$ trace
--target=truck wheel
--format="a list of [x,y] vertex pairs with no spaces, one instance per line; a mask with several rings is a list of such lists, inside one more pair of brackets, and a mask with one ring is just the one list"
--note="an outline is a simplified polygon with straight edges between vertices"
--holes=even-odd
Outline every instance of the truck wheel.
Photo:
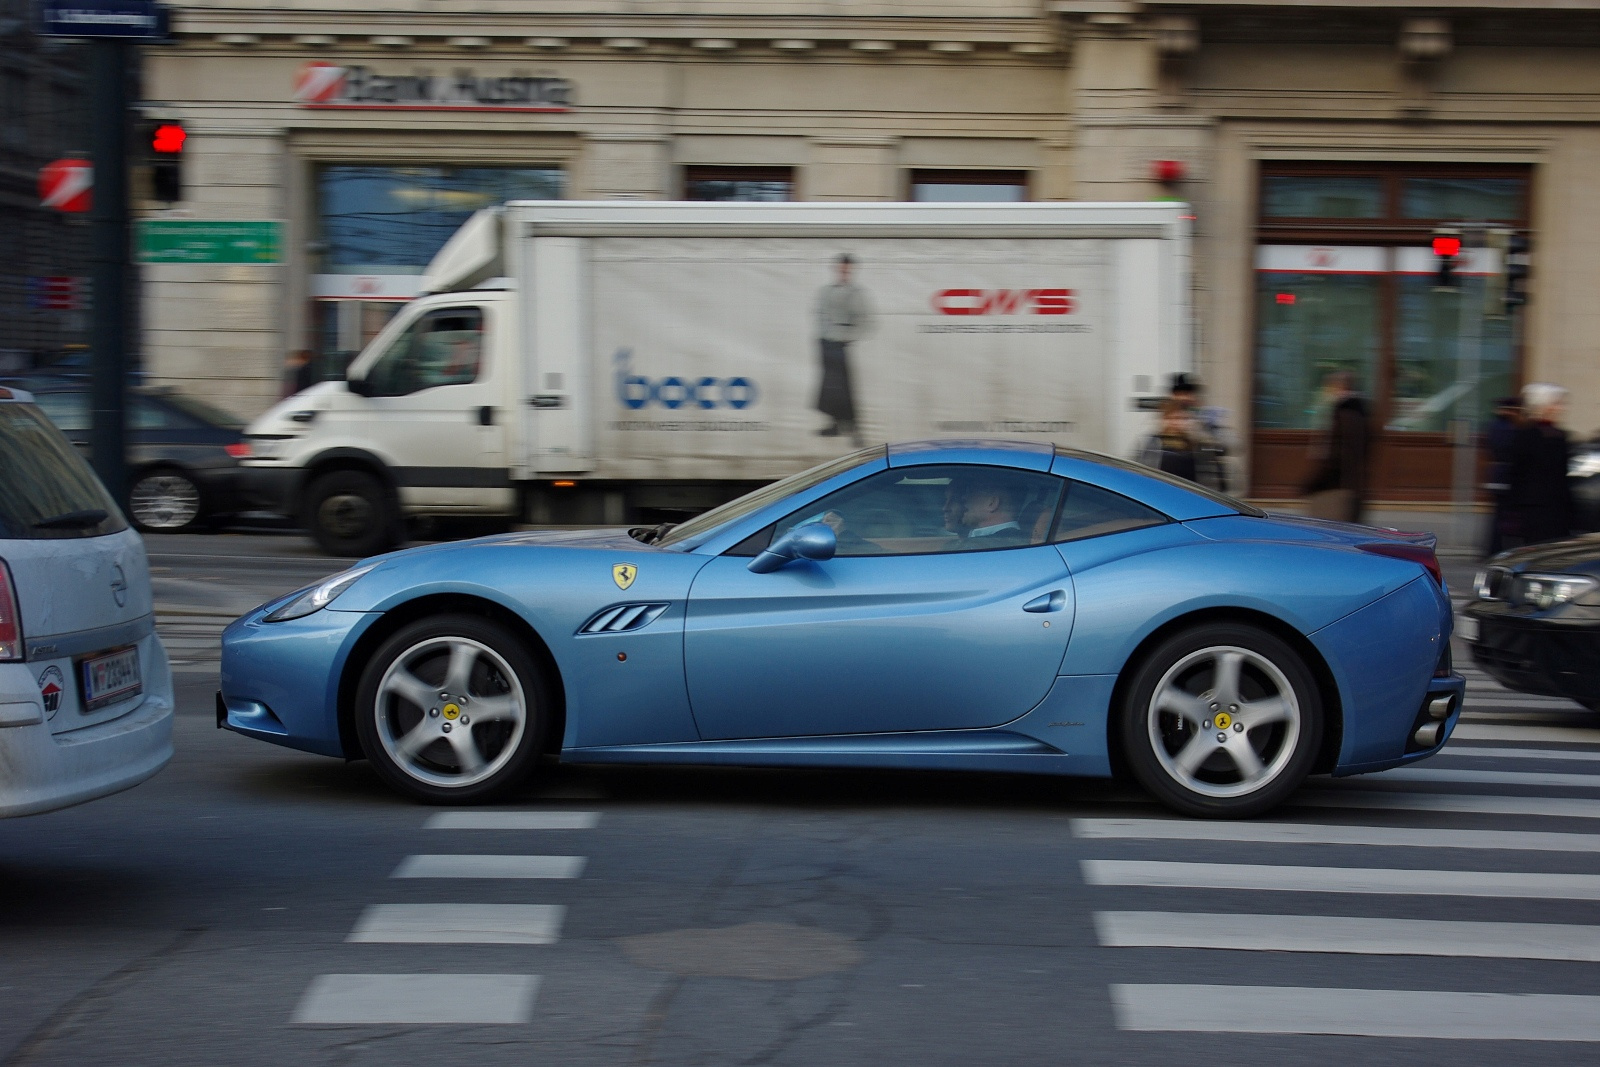
[[1207,817],[1245,817],[1261,814],[1285,800],[1308,776],[1322,740],[1322,714],[1319,690],[1309,669],[1296,651],[1272,633],[1244,624],[1209,624],[1178,633],[1154,650],[1134,671],[1121,712],[1121,742],[1129,767],[1141,784],[1161,802],[1182,813]]
[[362,674],[355,705],[356,725],[363,749],[384,781],[409,797],[427,803],[479,803],[505,794],[527,779],[538,757],[549,705],[548,690],[538,665],[517,637],[493,621],[465,614],[422,619],[399,630],[378,649]]
[[398,515],[385,486],[372,474],[356,470],[340,470],[321,476],[312,483],[306,497],[305,513],[306,525],[317,544],[330,555],[360,557],[377,554],[400,544]]

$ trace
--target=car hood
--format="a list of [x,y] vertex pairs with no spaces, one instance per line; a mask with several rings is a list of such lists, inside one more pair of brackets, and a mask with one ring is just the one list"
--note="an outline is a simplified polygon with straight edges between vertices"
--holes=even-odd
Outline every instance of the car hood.
[[560,529],[521,531],[457,541],[444,542],[408,548],[360,561],[359,566],[400,560],[417,561],[432,558],[445,558],[486,548],[501,546],[568,549],[621,550],[637,553],[649,553],[669,550],[645,544],[631,537],[625,528],[612,527],[586,530]]
[[1503,568],[1515,572],[1574,573],[1600,577],[1600,533],[1586,536],[1524,547],[1500,554],[1490,561],[1489,566]]
[[245,428],[246,436],[274,436],[297,435],[306,431],[306,424],[292,419],[293,413],[306,411],[319,412],[329,410],[335,406],[335,398],[349,393],[344,381],[325,381],[314,385],[281,401],[259,416]]

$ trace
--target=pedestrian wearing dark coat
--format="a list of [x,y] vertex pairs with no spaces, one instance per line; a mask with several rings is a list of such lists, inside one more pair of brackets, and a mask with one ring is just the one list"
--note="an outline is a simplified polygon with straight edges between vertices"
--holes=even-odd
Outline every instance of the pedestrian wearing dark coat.
[[1567,538],[1572,533],[1574,510],[1568,474],[1571,450],[1568,435],[1559,425],[1565,407],[1566,389],[1547,383],[1531,383],[1522,390],[1525,421],[1513,439],[1508,470],[1510,525],[1522,545]]
[[1491,495],[1494,507],[1490,531],[1488,553],[1494,555],[1505,549],[1510,512],[1510,471],[1512,447],[1521,424],[1522,406],[1520,397],[1508,396],[1497,399],[1494,406],[1494,417],[1485,432],[1484,443],[1488,461],[1485,488]]
[[1333,371],[1324,380],[1324,393],[1330,404],[1330,419],[1327,431],[1318,447],[1312,472],[1304,486],[1308,513],[1314,517],[1360,523],[1367,492],[1370,432],[1366,402],[1353,391],[1353,379],[1348,371]]

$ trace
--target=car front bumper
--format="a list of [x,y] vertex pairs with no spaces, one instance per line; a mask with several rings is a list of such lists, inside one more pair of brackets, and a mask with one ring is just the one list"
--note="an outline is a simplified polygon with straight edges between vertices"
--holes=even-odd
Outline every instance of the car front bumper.
[[1600,624],[1501,617],[1493,614],[1473,612],[1479,623],[1478,638],[1469,645],[1475,664],[1502,685],[1513,690],[1572,699],[1585,704],[1600,704]]
[[[42,714],[38,687],[27,664],[0,664],[0,707],[6,709],[0,720],[16,724],[0,726],[0,817],[27,815],[60,809],[131,788],[156,774],[173,756],[172,735],[174,703],[167,657],[154,636],[147,638],[153,646],[145,664],[146,691],[143,700],[118,718],[56,734]],[[29,703],[41,712],[36,722],[26,711]]]
[[293,518],[298,509],[297,491],[302,470],[295,467],[245,465],[239,469],[238,494],[246,508],[262,510]]

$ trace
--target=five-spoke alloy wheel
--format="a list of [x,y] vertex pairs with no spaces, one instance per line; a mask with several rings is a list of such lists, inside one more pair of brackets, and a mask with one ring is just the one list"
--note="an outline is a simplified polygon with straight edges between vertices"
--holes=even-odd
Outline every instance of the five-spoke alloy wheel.
[[1191,815],[1238,817],[1260,813],[1283,801],[1308,776],[1322,740],[1322,716],[1319,689],[1300,655],[1277,636],[1247,624],[1217,624],[1190,629],[1165,640],[1137,668],[1126,691],[1121,720],[1123,751],[1136,778],[1164,804]]
[[478,616],[453,615],[421,620],[397,631],[377,650],[363,673],[357,699],[357,728],[364,751],[384,779],[411,797],[434,803],[478,803],[502,794],[524,780],[537,756],[549,702],[540,669],[519,640],[502,626]]

